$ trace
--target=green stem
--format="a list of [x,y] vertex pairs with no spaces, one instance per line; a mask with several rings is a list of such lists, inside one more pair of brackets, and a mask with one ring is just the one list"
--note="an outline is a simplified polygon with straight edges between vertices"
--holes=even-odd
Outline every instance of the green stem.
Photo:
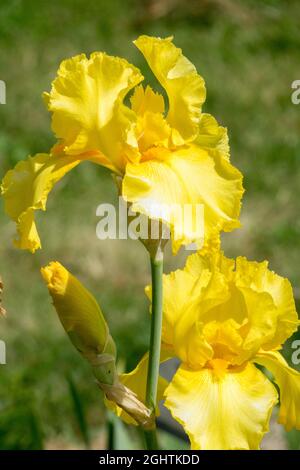
[[[149,361],[148,368],[146,396],[146,405],[152,412],[154,415],[157,403],[157,390],[159,374],[161,341],[162,317],[162,293],[163,289],[162,285],[163,267],[163,252],[159,249],[155,255],[151,259],[152,295],[151,335],[150,333]],[[158,448],[156,432],[156,429],[145,432],[145,437],[147,449],[154,450]]]
[[108,413],[107,430],[107,449],[110,450],[115,450],[116,438],[116,423],[115,416],[113,415],[114,414],[110,412]]

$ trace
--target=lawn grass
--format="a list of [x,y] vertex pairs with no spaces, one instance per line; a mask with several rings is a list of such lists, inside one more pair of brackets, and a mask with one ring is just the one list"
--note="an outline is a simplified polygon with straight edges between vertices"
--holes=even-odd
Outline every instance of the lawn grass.
[[[300,106],[291,104],[291,83],[300,77],[299,63],[300,33],[297,21],[300,14],[299,1],[219,0],[203,2],[115,0],[111,1],[73,0],[42,2],[35,0],[9,0],[0,3],[0,78],[7,84],[7,105],[0,105],[0,166],[1,176],[18,161],[30,154],[47,151],[55,141],[50,129],[50,120],[41,98],[41,93],[49,88],[61,60],[78,53],[100,50],[125,57],[139,66],[149,83],[155,83],[145,63],[131,41],[140,34],[167,36],[174,35],[176,43],[192,61],[205,79],[208,93],[204,111],[214,114],[229,131],[233,163],[243,172],[246,191],[242,211],[243,228],[223,237],[226,254],[234,256],[241,254],[256,260],[269,259],[271,268],[291,280],[299,298],[300,265],[299,246],[300,232],[299,203],[299,163],[300,145],[299,134]],[[100,202],[116,201],[117,196],[109,172],[86,162],[79,166],[57,186],[49,198],[48,211],[37,218],[44,249],[33,256],[16,250],[11,245],[14,227],[4,214],[0,204],[1,241],[0,254],[0,271],[5,285],[4,302],[9,316],[0,320],[1,338],[7,342],[7,366],[0,366],[0,448],[39,448],[55,437],[81,441],[81,436],[68,381],[70,375],[82,402],[82,408],[93,434],[105,420],[102,400],[86,365],[69,344],[57,320],[39,273],[39,268],[54,258],[63,263],[87,285],[100,301],[118,345],[120,359],[126,368],[132,367],[145,350],[149,333],[148,304],[143,291],[149,280],[148,260],[143,247],[132,241],[98,241],[95,234],[97,221],[96,208]],[[299,449],[300,439],[297,433],[288,436],[289,446]],[[169,254],[166,270],[176,265]],[[292,351],[288,348],[286,354],[289,359]]]

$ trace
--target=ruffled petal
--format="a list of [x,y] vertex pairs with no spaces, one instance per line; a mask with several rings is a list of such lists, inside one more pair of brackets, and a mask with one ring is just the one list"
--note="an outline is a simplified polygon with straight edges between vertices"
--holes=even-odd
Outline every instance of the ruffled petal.
[[[203,285],[207,285],[208,280],[205,272],[203,278],[196,279],[184,270],[177,270],[167,275],[163,275],[163,312],[162,335],[162,341],[171,347],[174,345],[174,329],[177,322],[189,305],[197,303],[199,294]],[[145,291],[151,302],[152,296],[152,290],[151,286],[147,286]],[[197,317],[194,315],[192,322],[196,321]]]
[[194,142],[196,144],[200,147],[207,150],[213,151],[217,151],[221,153],[223,157],[229,159],[230,154],[228,134],[227,133],[227,129],[219,125],[214,117],[210,114],[202,113],[200,117],[198,135]]
[[206,269],[212,272],[218,271],[225,276],[227,282],[232,281],[233,277],[233,272],[235,265],[235,260],[227,258],[221,250],[219,244],[215,250],[211,250],[204,253],[201,251],[193,254],[188,257],[186,261],[186,265],[184,269],[188,271],[192,276],[197,277],[201,274],[204,269]]
[[107,161],[106,166],[115,171],[122,172],[127,161],[135,161],[138,157],[137,143],[134,134],[135,113],[123,104],[123,100],[128,92],[144,78],[137,69],[125,60],[99,52],[95,52],[88,58],[83,54],[61,62],[57,77],[53,82],[50,94],[44,94],[49,109],[52,113],[52,128],[58,138],[62,140],[66,153],[76,155],[92,151],[100,151]]
[[165,120],[162,114],[147,112],[142,116],[138,117],[137,122],[136,131],[136,135],[138,142],[140,152],[145,152],[150,148],[154,146],[163,146],[167,148],[171,131],[169,126]]
[[[188,257],[186,265],[184,269],[180,269],[163,276],[163,309],[162,340],[165,344],[173,348],[182,361],[192,364],[199,364],[203,365],[203,357],[210,358],[211,349],[207,347],[207,343],[203,341],[202,328],[203,318],[206,312],[216,306],[223,302],[228,298],[229,292],[225,278],[218,272],[212,273],[204,262],[200,269],[195,272],[197,259],[200,265],[201,257],[196,253]],[[145,292],[151,301],[152,291],[151,286],[147,286]],[[190,341],[185,340],[187,335]]]
[[140,36],[134,43],[144,56],[157,79],[164,88],[168,96],[169,104],[169,109],[167,119],[173,130],[172,138],[175,145],[180,145],[195,138],[198,132],[198,127],[202,104],[204,103],[206,95],[204,80],[197,72],[194,66],[182,53],[181,49],[177,48],[172,42],[172,38],[163,39],[146,36]]
[[171,133],[170,127],[165,119],[163,114],[164,110],[164,98],[159,94],[155,92],[148,85],[145,90],[141,84],[140,86],[136,87],[133,95],[131,99],[132,110],[137,114],[137,121],[135,130],[135,134],[138,142],[139,149],[142,153],[154,146],[163,146],[168,147]]
[[300,430],[300,373],[290,367],[279,352],[273,351],[260,351],[253,360],[253,361],[267,368],[274,376],[275,381],[279,387],[280,391],[280,406],[278,418],[278,422],[284,425],[287,431],[289,431],[293,428]]
[[142,85],[136,87],[132,96],[130,99],[131,105],[132,110],[139,116],[143,116],[146,112],[155,113],[160,113],[160,114],[164,113],[165,107],[164,100],[163,96],[158,93],[153,91],[151,87],[148,84],[145,89]]
[[144,161],[137,164],[128,164],[123,181],[122,194],[125,199],[133,204],[132,209],[145,214],[151,218],[160,219],[171,227],[173,242],[173,251],[177,251],[180,245],[195,242],[200,249],[205,241],[216,236],[221,231],[230,231],[239,226],[240,201],[243,193],[241,173],[227,161],[218,155],[211,155],[207,152],[195,146],[172,152],[159,148],[149,150],[143,157]]
[[242,362],[255,354],[262,347],[272,339],[275,333],[277,325],[277,318],[278,312],[271,296],[266,292],[257,292],[248,287],[240,287],[236,290],[242,294],[242,301],[245,307],[245,316],[247,316],[247,320],[240,329],[240,331],[244,338],[243,345],[243,353],[239,357],[239,361]]
[[257,449],[264,433],[268,431],[268,424],[272,409],[277,400],[277,394],[275,388],[262,373],[253,364],[249,364],[244,368],[227,370],[223,375],[217,375],[213,369],[206,368],[199,371],[192,371],[183,366],[178,369],[171,383],[165,391],[166,400],[165,405],[171,412],[174,418],[182,424],[191,441],[192,449],[216,450]]
[[[184,270],[190,274],[195,279],[202,278],[205,272],[208,280],[207,285],[202,290],[198,309],[200,313],[198,317],[201,321],[208,319],[225,321],[229,318],[237,318],[236,312],[240,309],[240,303],[236,306],[232,304],[230,308],[231,312],[231,316],[222,318],[222,313],[215,310],[219,308],[222,309],[222,305],[231,299],[231,291],[229,287],[233,274],[234,264],[234,260],[225,257],[222,251],[212,249],[208,252],[202,255],[202,250],[189,256],[186,261]],[[211,318],[210,311],[215,311]]]
[[182,362],[186,363],[189,368],[193,370],[198,370],[204,366],[209,360],[213,358],[214,352],[212,347],[206,339],[204,332],[204,324],[196,319],[195,318],[198,312],[193,306],[182,313],[182,317],[177,322],[174,329],[174,349],[176,356],[180,358]]
[[27,160],[19,162],[15,167],[6,174],[3,180],[1,188],[1,193],[4,199],[5,206],[5,210],[9,217],[16,222],[17,226],[18,237],[14,242],[16,246],[21,249],[29,249],[32,253],[42,246],[40,240],[36,227],[34,219],[34,210],[46,210],[46,205],[48,194],[56,183],[68,172],[76,166],[80,162],[75,157],[65,156],[59,156],[55,157],[47,154],[38,154],[33,157],[29,157]]
[[212,345],[214,354],[213,361],[225,361],[228,363],[236,363],[236,358],[240,356],[242,348],[242,337],[239,332],[239,325],[233,318],[229,318],[223,321],[219,321],[218,315],[215,321],[213,314],[210,321],[204,324],[203,333],[208,344]]
[[[206,299],[207,308],[204,308],[205,302],[203,292],[201,302],[199,321],[212,324],[215,320],[219,323],[218,330],[222,323],[234,320],[239,337],[244,340],[235,351],[235,357],[230,358],[234,364],[241,364],[253,356],[262,347],[266,350],[277,335],[282,333],[280,329],[282,325],[285,333],[286,331],[281,320],[281,304],[287,313],[292,311],[291,307],[294,303],[291,290],[287,298],[285,288],[276,291],[276,299],[270,286],[262,288],[260,275],[255,279],[255,271],[264,267],[265,277],[270,275],[279,282],[284,281],[283,286],[289,286],[288,281],[281,278],[268,270],[265,263],[254,263],[239,257],[236,262],[227,258],[221,253],[214,252],[203,256],[199,252],[188,257],[185,269],[196,278],[201,276],[205,269],[211,273],[212,279],[217,276],[217,280],[212,283],[212,289],[206,289]],[[295,328],[298,322],[287,321],[286,324]],[[220,343],[224,344],[224,337]],[[215,305],[211,302],[216,299]]]
[[260,293],[265,293],[265,296],[269,295],[273,300],[276,310],[276,315],[274,319],[276,323],[273,335],[264,345],[264,349],[273,349],[279,346],[294,333],[297,329],[299,322],[294,300],[292,287],[289,280],[280,276],[268,269],[268,261],[260,262],[249,261],[243,257],[238,257],[236,261],[236,284],[244,288],[250,288],[254,291]]

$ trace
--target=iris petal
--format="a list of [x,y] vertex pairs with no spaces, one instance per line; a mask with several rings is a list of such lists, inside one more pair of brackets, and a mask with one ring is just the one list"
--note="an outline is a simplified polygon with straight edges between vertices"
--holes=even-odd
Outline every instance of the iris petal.
[[277,394],[275,388],[262,373],[249,363],[245,368],[241,368],[225,372],[222,377],[218,376],[213,369],[206,368],[198,371],[193,371],[183,366],[179,368],[172,381],[165,393],[166,398],[165,405],[176,419],[182,424],[191,441],[192,449],[216,450],[257,449],[264,434],[267,430],[271,411],[277,400]]
[[18,237],[15,241],[15,245],[21,249],[27,249],[34,253],[41,245],[34,218],[34,212],[37,210],[46,210],[47,197],[55,184],[68,172],[80,163],[76,157],[64,156],[51,156],[47,154],[38,154],[33,157],[29,157],[27,160],[19,162],[14,169],[10,170],[4,177],[1,188],[1,192],[4,199],[6,213],[15,221],[17,225]]
[[135,160],[138,156],[137,143],[134,135],[135,113],[122,103],[126,94],[143,79],[138,69],[133,66],[123,59],[107,55],[101,52],[95,52],[88,58],[83,54],[61,62],[57,77],[53,82],[51,91],[45,97],[48,108],[52,113],[52,128],[57,137],[62,141],[66,153],[74,155],[92,151],[100,151],[109,162],[106,166],[115,171],[122,172],[127,161]]
[[[123,182],[122,193],[125,199],[133,204],[132,209],[137,212],[141,212],[152,218],[161,220],[171,226],[173,238],[173,251],[177,251],[181,244],[187,244],[195,241],[200,249],[204,242],[222,231],[230,231],[239,226],[240,201],[243,193],[242,182],[242,174],[228,162],[217,154],[212,155],[196,146],[192,146],[172,152],[158,148],[150,150],[144,157],[144,161],[137,164],[128,164]],[[203,209],[204,219],[204,225],[196,223],[197,207]],[[185,207],[192,207],[191,218],[183,216]]]
[[260,351],[253,360],[265,367],[274,375],[275,382],[278,384],[280,391],[280,406],[278,420],[279,423],[284,425],[287,431],[289,431],[293,428],[300,430],[300,373],[290,367],[279,352],[275,351]]
[[197,72],[194,66],[182,53],[181,49],[177,48],[172,42],[172,38],[162,39],[143,35],[139,37],[134,43],[143,54],[154,74],[167,93],[169,102],[169,109],[167,117],[168,122],[173,130],[173,144],[180,145],[195,138],[198,132],[198,128],[202,104],[204,103],[206,95],[204,80]]

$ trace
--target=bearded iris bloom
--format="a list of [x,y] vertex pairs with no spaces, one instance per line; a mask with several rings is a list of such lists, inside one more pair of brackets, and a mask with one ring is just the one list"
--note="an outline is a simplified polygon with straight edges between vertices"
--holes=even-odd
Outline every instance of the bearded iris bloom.
[[[174,253],[182,245],[194,241],[202,244],[203,232],[191,235],[190,228],[184,224],[173,207],[200,204],[204,205],[204,242],[215,239],[221,231],[230,231],[239,226],[240,201],[243,193],[241,173],[230,163],[227,132],[211,115],[200,112],[206,96],[204,81],[193,65],[172,42],[172,38],[164,39],[142,36],[135,41],[135,46],[141,51],[157,79],[164,89],[168,99],[168,110],[163,96],[140,84],[144,78],[138,69],[123,59],[95,51],[89,58],[82,54],[62,62],[50,92],[44,94],[45,101],[52,116],[52,128],[58,141],[49,154],[39,154],[17,164],[15,168],[7,173],[2,184],[6,212],[17,224],[18,237],[15,243],[17,247],[35,252],[41,245],[34,218],[35,210],[45,210],[49,192],[62,177],[81,162],[87,160],[106,167],[121,178],[121,195],[132,206],[132,210],[166,223],[171,229]],[[129,106],[123,101],[133,89]],[[159,210],[160,205],[170,208],[162,214]]]
[[[174,418],[182,424],[190,439],[192,449],[258,449],[263,436],[267,431],[272,410],[278,399],[278,392],[267,376],[256,365],[264,366],[272,375],[280,391],[280,404],[278,420],[288,430],[295,428],[300,429],[300,373],[289,367],[279,351],[284,343],[297,329],[299,323],[290,282],[269,270],[267,262],[251,262],[242,256],[232,261],[219,252],[212,255],[193,254],[188,258],[185,268],[164,276],[164,293],[162,339],[163,360],[175,356],[182,362],[165,392],[165,405],[171,412]],[[140,387],[145,379],[137,366],[135,381]],[[146,287],[146,292],[151,299],[151,287]]]

